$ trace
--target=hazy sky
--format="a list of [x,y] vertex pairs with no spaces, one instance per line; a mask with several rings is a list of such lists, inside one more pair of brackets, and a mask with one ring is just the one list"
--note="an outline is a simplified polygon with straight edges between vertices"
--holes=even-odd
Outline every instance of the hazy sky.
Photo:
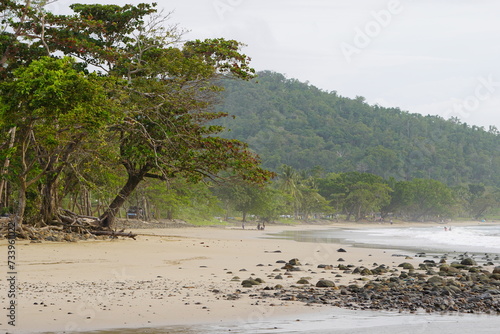
[[[495,0],[200,0],[157,0],[158,7],[173,12],[171,21],[191,31],[186,35],[187,39],[218,37],[237,40],[248,45],[243,51],[252,58],[252,66],[258,70],[272,70],[309,83],[327,91],[337,91],[340,95],[349,97],[364,96],[368,103],[400,108],[413,113],[440,115],[447,119],[454,116],[469,124],[484,126],[494,125],[500,128],[500,11],[500,1]],[[133,4],[150,1],[72,1],[61,0],[51,5],[54,11],[61,11],[71,2]]]

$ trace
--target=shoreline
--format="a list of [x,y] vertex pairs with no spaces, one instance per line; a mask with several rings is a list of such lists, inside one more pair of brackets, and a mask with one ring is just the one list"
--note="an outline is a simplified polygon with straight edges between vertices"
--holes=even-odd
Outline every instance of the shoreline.
[[[311,305],[298,300],[271,299],[259,296],[264,288],[280,284],[289,289],[302,277],[310,277],[309,282],[313,285],[322,278],[334,281],[336,286],[365,283],[363,275],[344,274],[335,268],[317,268],[319,264],[338,265],[340,256],[348,264],[370,268],[376,263],[396,268],[402,262],[410,262],[417,266],[422,259],[405,259],[392,257],[394,250],[353,247],[335,243],[298,243],[294,241],[261,238],[264,234],[292,230],[321,230],[327,228],[353,228],[340,223],[327,225],[268,226],[266,230],[227,228],[190,228],[134,230],[139,233],[137,240],[80,241],[76,243],[58,242],[31,243],[24,241],[18,241],[19,272],[18,325],[14,331],[2,319],[0,328],[11,332],[85,331],[102,329],[159,327],[175,325],[191,325],[207,323],[237,322],[242,325],[265,319],[287,316],[301,316],[327,310],[329,306]],[[276,261],[289,261],[296,258],[300,260],[302,271],[284,271]],[[243,288],[241,282],[248,278],[260,278],[266,282],[253,288]],[[359,223],[359,228],[411,226],[408,224],[396,224]],[[345,248],[345,253],[338,253],[339,246]],[[2,299],[2,309],[6,310],[6,301]],[[281,274],[281,279],[274,278],[275,274]],[[409,250],[408,256],[415,255]]]

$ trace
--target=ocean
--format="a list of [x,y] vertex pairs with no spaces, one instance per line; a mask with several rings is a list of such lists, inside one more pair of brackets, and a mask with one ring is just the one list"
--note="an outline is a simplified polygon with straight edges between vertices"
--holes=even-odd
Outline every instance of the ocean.
[[[500,316],[496,315],[403,313],[389,312],[358,311],[334,308],[322,308],[316,313],[285,318],[267,318],[249,323],[229,323],[153,328],[127,329],[86,332],[96,334],[135,334],[139,333],[178,334],[214,334],[227,333],[250,334],[384,334],[415,334],[498,333],[500,326]],[[454,226],[450,229],[448,225],[436,224],[428,227],[402,227],[393,226],[360,229],[336,228],[327,227],[323,230],[291,231],[278,234],[267,234],[266,238],[292,239],[301,242],[339,243],[361,247],[371,247],[414,252],[437,256],[444,254],[462,254],[466,252],[478,262],[493,261],[495,265],[500,266],[500,225],[496,224],[486,225]]]
[[299,231],[289,231],[274,235],[270,235],[267,237],[291,239],[301,242],[341,243],[361,247],[385,248],[407,250],[419,252],[442,252],[473,253],[482,254],[487,253],[500,254],[500,225],[496,224],[489,225],[449,226],[441,224],[435,224],[427,227],[393,227],[359,228],[354,229],[344,228],[331,228],[323,230]]

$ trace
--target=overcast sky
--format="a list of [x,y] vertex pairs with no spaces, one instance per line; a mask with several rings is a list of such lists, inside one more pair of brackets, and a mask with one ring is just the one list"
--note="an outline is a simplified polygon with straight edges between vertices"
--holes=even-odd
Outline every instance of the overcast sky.
[[[158,7],[173,12],[171,21],[191,31],[186,35],[187,39],[222,37],[237,40],[248,45],[243,51],[252,58],[252,66],[258,70],[272,70],[309,83],[327,91],[337,91],[340,95],[349,97],[364,96],[369,104],[400,108],[411,113],[439,115],[445,118],[456,117],[469,124],[483,126],[496,125],[500,130],[500,1],[496,0],[167,0],[157,0]],[[51,7],[56,13],[72,2],[95,3],[135,4],[148,1],[74,1],[60,0]]]

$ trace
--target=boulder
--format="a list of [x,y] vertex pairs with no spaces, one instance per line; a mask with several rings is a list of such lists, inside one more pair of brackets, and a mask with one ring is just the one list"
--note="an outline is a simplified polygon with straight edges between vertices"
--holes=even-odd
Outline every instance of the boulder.
[[430,277],[427,281],[427,283],[435,285],[444,285],[442,284],[446,281],[441,277],[437,276],[432,276],[434,277]]
[[414,267],[411,263],[405,262],[397,266],[400,267],[401,267],[406,270],[413,270],[414,268]]
[[329,287],[335,287],[335,285],[333,281],[327,280],[320,280],[316,283],[316,287],[326,288]]
[[363,268],[360,273],[360,274],[364,276],[373,275],[372,271],[367,268]]
[[469,258],[464,258],[460,263],[461,265],[470,266],[476,265],[476,263],[473,259]]
[[252,279],[249,279],[242,281],[242,286],[244,286],[245,288],[245,286],[250,284],[251,285],[257,285],[261,284],[257,281]]

